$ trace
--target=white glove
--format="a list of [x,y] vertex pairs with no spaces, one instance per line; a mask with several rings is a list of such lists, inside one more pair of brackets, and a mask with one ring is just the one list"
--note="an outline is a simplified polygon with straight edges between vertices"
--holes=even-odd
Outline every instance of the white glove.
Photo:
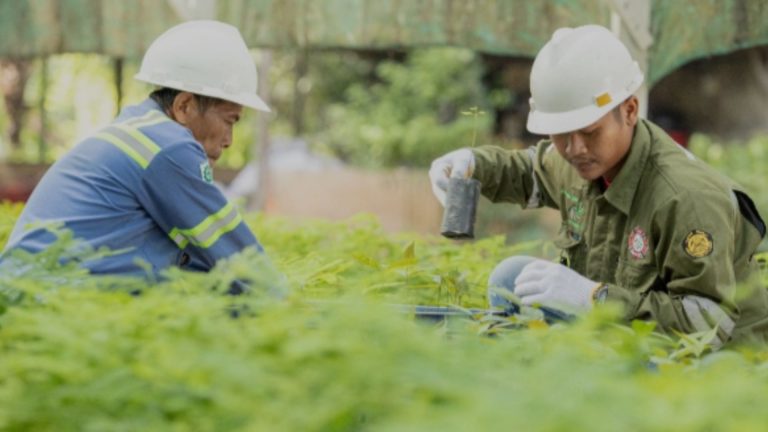
[[470,178],[474,172],[475,166],[475,159],[471,150],[464,148],[449,153],[434,160],[431,165],[429,173],[432,189],[434,194],[443,207],[445,206],[446,193],[448,185],[448,178]]
[[599,284],[562,265],[549,261],[537,259],[524,267],[515,280],[514,294],[520,298],[522,304],[529,306],[536,304],[560,309],[569,312],[582,313],[591,310],[593,306],[592,293]]

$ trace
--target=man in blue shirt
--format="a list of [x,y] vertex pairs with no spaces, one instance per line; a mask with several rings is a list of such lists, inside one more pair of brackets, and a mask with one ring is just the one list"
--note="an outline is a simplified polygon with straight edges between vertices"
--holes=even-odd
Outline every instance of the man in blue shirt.
[[84,140],[49,169],[32,194],[9,239],[4,256],[18,248],[35,254],[49,246],[56,238],[48,227],[58,223],[95,249],[105,247],[120,253],[83,263],[93,274],[120,274],[152,277],[172,265],[207,272],[221,259],[247,248],[263,249],[236,209],[213,184],[211,166],[231,144],[233,125],[239,120],[243,106],[269,112],[268,106],[257,96],[257,71],[239,30],[229,25],[213,21],[191,21],[174,27],[156,39],[147,51],[136,79],[159,86],[148,99],[138,105],[125,108],[112,124]]

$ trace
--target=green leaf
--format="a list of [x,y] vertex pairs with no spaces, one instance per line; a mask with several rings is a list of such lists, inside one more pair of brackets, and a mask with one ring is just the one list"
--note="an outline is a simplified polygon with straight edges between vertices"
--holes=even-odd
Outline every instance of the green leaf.
[[403,254],[405,259],[415,260],[416,259],[415,254],[415,242],[411,241],[406,247]]

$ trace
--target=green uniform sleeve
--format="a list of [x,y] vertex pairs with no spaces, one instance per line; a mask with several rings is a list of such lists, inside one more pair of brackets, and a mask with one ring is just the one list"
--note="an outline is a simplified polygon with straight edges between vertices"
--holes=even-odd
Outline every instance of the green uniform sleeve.
[[558,161],[560,157],[548,141],[541,141],[537,145],[524,150],[509,150],[494,146],[485,146],[473,149],[475,160],[475,170],[473,176],[482,183],[482,193],[493,202],[509,202],[518,204],[525,208],[537,208],[545,206],[557,209],[557,201],[552,198],[558,196],[556,175],[558,171]]
[[656,272],[657,278],[647,280],[646,285],[634,290],[609,284],[607,300],[616,300],[624,304],[628,319],[656,320],[661,330],[668,333],[675,331],[690,333],[706,331],[718,326],[718,339],[714,345],[725,343],[730,337],[740,312],[736,304],[736,278],[734,268],[735,225],[738,221],[738,210],[719,193],[704,190],[694,198],[684,192],[658,208],[654,216],[651,236],[655,239],[654,262],[649,269],[635,269],[639,274]]

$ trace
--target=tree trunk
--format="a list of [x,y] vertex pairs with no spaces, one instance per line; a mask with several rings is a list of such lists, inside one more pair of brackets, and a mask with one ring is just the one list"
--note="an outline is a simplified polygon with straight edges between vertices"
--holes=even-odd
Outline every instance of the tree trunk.
[[[270,114],[263,112],[257,112],[255,123],[257,130],[255,136],[259,138],[254,144],[255,148],[253,154],[258,155],[258,180],[257,187],[254,194],[248,201],[248,209],[252,211],[264,211],[269,191],[269,160],[270,148],[269,119]],[[258,68],[258,88],[261,99],[268,105],[270,104],[270,88],[269,75],[272,65],[272,52],[264,49],[261,53],[261,59]]]
[[123,73],[124,59],[120,57],[113,58],[112,67],[113,65],[113,72],[114,84],[116,92],[116,107],[115,114],[119,115],[121,109],[123,98]]
[[41,60],[39,100],[38,99],[39,115],[39,123],[40,121],[38,140],[38,163],[46,163],[48,146],[47,139],[47,131],[48,127],[47,122],[46,97],[47,98],[49,82],[48,78],[48,58],[44,56]]
[[293,105],[292,127],[294,136],[299,137],[303,135],[304,131],[304,109],[306,101],[306,95],[308,90],[304,84],[308,70],[308,54],[306,49],[302,49],[297,55],[295,67],[294,83],[293,94],[294,92]]
[[27,108],[24,103],[24,95],[26,83],[29,77],[31,64],[29,60],[11,59],[0,60],[0,90],[3,96],[6,110],[10,123],[8,129],[8,139],[12,146],[13,151],[20,149],[20,136],[24,118]]
[[749,66],[759,89],[766,95],[768,95],[768,50],[760,48],[753,48],[748,51],[748,56]]

